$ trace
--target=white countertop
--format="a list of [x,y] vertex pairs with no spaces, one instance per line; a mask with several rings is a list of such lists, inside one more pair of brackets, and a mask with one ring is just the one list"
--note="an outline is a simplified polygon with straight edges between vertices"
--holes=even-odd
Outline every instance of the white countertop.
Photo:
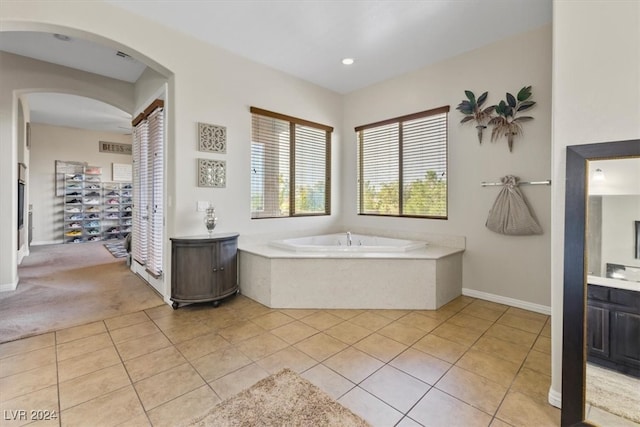
[[238,250],[269,258],[355,258],[382,259],[438,259],[463,252],[465,249],[451,247],[432,245],[426,245],[424,249],[418,249],[402,252],[378,252],[374,253],[364,252],[348,252],[343,250],[329,251],[300,252],[285,250],[271,246],[267,243],[251,243],[249,244],[239,244]]
[[640,292],[640,282],[634,282],[617,279],[608,278],[596,276],[588,275],[587,278],[588,284],[603,286]]

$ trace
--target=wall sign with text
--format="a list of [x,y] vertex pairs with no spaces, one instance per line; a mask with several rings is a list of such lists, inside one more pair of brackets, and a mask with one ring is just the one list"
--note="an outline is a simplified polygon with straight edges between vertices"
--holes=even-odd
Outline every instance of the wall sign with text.
[[119,154],[132,155],[132,144],[112,142],[103,141],[99,141],[99,151],[102,152],[114,153]]

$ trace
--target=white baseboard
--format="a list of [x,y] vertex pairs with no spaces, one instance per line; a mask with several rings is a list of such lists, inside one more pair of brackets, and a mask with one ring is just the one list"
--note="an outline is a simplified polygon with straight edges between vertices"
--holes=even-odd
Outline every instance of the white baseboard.
[[556,391],[551,388],[549,389],[548,398],[548,402],[555,407],[560,408],[561,408],[561,393]]
[[547,315],[551,315],[551,307],[511,298],[475,290],[466,288],[462,288],[462,293],[463,295],[481,299],[503,304],[539,313]]
[[19,278],[16,277],[16,279],[14,283],[12,283],[0,284],[0,292],[13,291],[17,289]]
[[60,244],[65,243],[61,240],[56,240],[52,241],[32,241],[31,246],[49,245],[54,244]]

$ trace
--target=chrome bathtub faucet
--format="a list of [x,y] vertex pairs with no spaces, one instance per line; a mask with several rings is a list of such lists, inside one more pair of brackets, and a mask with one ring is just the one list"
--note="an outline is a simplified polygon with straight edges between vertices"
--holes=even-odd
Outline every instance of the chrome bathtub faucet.
[[352,246],[352,239],[351,232],[349,231],[346,232],[347,246]]

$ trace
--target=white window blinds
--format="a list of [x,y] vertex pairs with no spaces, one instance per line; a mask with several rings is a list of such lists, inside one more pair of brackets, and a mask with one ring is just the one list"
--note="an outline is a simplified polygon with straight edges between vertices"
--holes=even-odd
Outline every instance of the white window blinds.
[[132,250],[134,260],[143,265],[150,274],[157,278],[162,275],[163,258],[164,200],[164,114],[162,101],[156,100],[148,109],[134,120],[133,170],[134,177],[133,184],[133,223]]
[[164,173],[164,109],[158,108],[149,115],[149,140],[150,144],[149,159],[149,170],[150,174],[149,178],[151,199],[149,204],[150,210],[148,243],[149,241],[149,255],[147,265],[147,270],[156,277],[162,275],[163,259],[163,229],[164,213],[163,208],[164,202],[163,198],[164,190],[163,171]]
[[290,127],[288,122],[274,118],[253,114],[252,119],[251,194],[251,200],[252,218],[275,217],[289,216],[290,161]]
[[294,213],[301,215],[324,214],[329,202],[327,198],[329,185],[328,184],[327,162],[329,161],[327,153],[326,132],[320,129],[295,124],[295,143],[294,147],[295,167],[295,204]]
[[148,247],[147,243],[148,235],[148,195],[149,189],[147,175],[148,177],[148,151],[149,147],[148,128],[148,124],[147,120],[143,120],[134,127],[133,134],[134,138],[133,149],[133,211],[132,244],[132,255],[134,260],[143,265],[147,263],[147,257]]
[[251,107],[252,117],[251,168],[251,218],[266,218],[311,215],[326,215],[330,213],[330,146],[332,127],[327,126]]
[[449,106],[362,126],[356,128],[358,143],[357,155],[358,169],[358,213],[365,215],[382,215],[420,217],[446,219],[448,214],[447,209],[447,114]]

